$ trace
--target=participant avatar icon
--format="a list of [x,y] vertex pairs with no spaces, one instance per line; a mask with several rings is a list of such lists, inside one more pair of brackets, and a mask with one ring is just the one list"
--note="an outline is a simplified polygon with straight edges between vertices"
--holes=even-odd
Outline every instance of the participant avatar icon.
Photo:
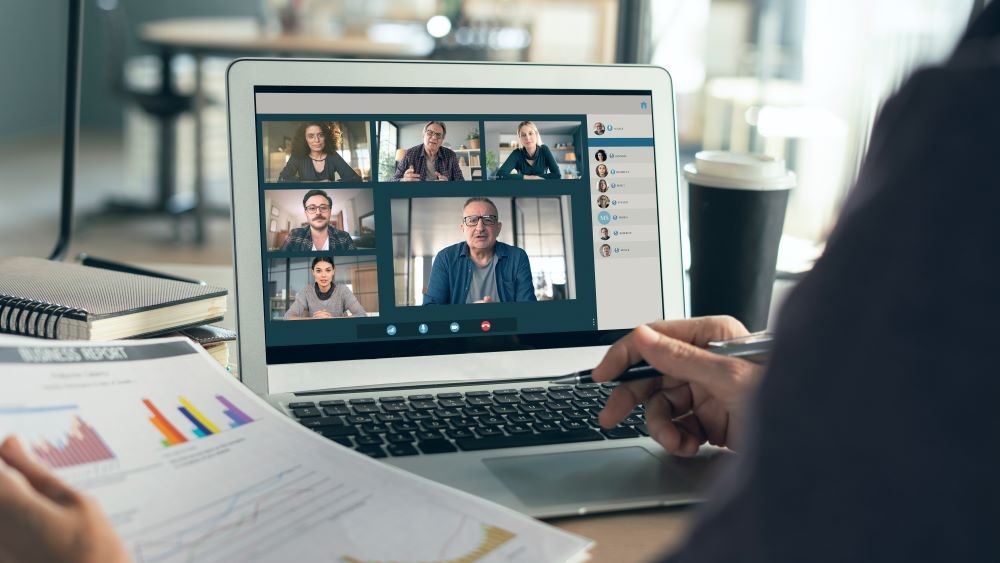
[[595,155],[595,159],[599,162],[603,162],[607,160],[607,154],[605,150],[601,149],[600,149],[596,151]]
[[597,200],[597,204],[600,208],[605,209],[609,207],[610,203],[610,198],[606,195],[600,195]]
[[606,193],[609,189],[607,181],[605,179],[601,179],[598,183],[598,184],[597,188],[600,193]]
[[596,174],[601,178],[605,178],[608,174],[608,170],[607,165],[602,163],[596,167]]
[[611,222],[612,218],[611,214],[607,211],[601,211],[598,215],[598,220],[603,226]]
[[599,136],[604,134],[605,132],[605,127],[603,123],[601,122],[595,122],[594,127],[594,134]]
[[607,227],[602,227],[600,230],[600,239],[603,240],[609,240],[610,236],[609,231]]
[[600,248],[601,255],[604,257],[610,257],[611,255],[611,248],[609,244],[603,244]]

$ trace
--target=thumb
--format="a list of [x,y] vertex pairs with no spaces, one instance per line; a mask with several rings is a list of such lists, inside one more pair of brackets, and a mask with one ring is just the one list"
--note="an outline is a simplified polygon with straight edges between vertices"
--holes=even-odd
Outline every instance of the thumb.
[[33,459],[23,447],[18,439],[12,436],[4,440],[0,447],[0,458],[10,466],[20,472],[36,490],[53,501],[62,504],[73,501],[76,497],[76,493],[67,485],[46,467]]

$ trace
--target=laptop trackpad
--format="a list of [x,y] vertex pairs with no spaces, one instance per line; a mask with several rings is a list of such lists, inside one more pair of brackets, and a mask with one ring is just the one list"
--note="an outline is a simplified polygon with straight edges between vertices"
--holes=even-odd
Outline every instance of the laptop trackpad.
[[652,454],[640,447],[618,448],[573,452],[490,458],[482,460],[488,469],[527,506],[538,506],[554,504],[592,503],[623,500],[686,492],[693,490],[683,477]]

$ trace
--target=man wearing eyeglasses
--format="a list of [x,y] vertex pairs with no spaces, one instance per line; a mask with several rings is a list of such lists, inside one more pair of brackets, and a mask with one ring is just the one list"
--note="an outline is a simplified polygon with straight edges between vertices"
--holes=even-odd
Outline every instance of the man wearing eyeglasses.
[[497,241],[502,225],[499,220],[497,206],[487,197],[473,197],[465,202],[461,227],[466,240],[450,246],[438,252],[433,263],[427,290],[423,301],[423,305],[532,301],[536,301],[531,272],[527,255],[522,249]]
[[403,157],[397,164],[396,169],[391,181],[443,181],[464,180],[464,176],[460,167],[456,153],[447,147],[442,147],[446,133],[446,125],[440,121],[430,121],[424,127],[422,144],[412,147],[406,151]]
[[330,223],[332,207],[332,199],[324,190],[309,190],[303,198],[303,205],[306,219],[310,226],[292,229],[280,250],[285,251],[308,251],[351,250],[357,249],[349,233],[335,228]]

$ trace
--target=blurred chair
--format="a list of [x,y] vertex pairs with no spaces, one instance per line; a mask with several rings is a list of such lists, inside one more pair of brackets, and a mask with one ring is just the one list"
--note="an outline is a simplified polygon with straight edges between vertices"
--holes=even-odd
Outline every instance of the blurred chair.
[[181,241],[181,218],[190,214],[194,223],[194,242],[199,245],[205,243],[205,228],[203,215],[197,211],[201,202],[197,192],[191,195],[177,193],[177,180],[176,127],[178,117],[194,109],[194,96],[177,92],[171,72],[170,57],[165,54],[159,57],[161,61],[159,87],[153,91],[138,90],[130,86],[125,77],[125,57],[128,34],[128,21],[123,7],[119,5],[110,9],[101,10],[100,27],[104,33],[107,49],[105,60],[108,86],[112,94],[137,107],[152,118],[158,125],[158,142],[156,166],[156,197],[152,204],[113,200],[108,203],[105,212],[111,214],[129,214],[160,215],[174,218],[174,241]]

